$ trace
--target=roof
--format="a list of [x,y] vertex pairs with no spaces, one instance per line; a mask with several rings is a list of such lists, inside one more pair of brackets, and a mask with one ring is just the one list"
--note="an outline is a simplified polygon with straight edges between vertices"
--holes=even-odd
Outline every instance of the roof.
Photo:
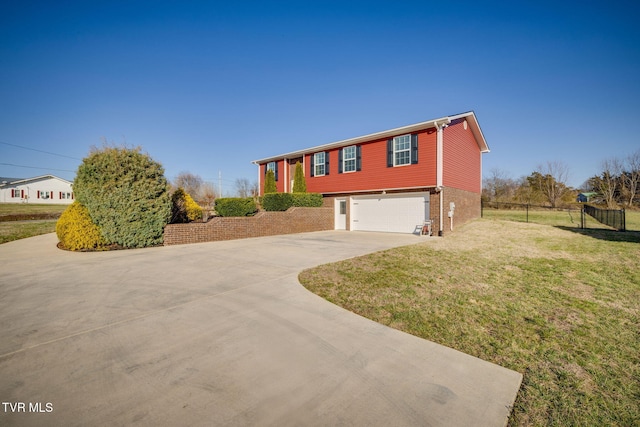
[[298,158],[306,154],[362,143],[377,139],[381,139],[435,127],[441,125],[446,125],[458,119],[466,119],[480,147],[482,153],[489,152],[489,148],[485,139],[474,112],[470,111],[465,113],[443,117],[388,130],[326,144],[305,149],[266,158],[255,160],[251,163],[260,164],[285,158],[288,159]]
[[28,178],[0,178],[0,186],[22,184],[26,183],[40,180],[45,179],[56,179],[62,181],[71,185],[73,183],[60,177],[48,174],[40,176]]
[[0,177],[0,186],[2,185],[9,184],[16,181],[23,180],[23,178],[16,178],[4,177]]

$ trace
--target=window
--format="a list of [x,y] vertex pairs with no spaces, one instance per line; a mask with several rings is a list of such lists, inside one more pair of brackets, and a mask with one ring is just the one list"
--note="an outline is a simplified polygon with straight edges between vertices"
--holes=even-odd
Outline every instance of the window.
[[338,170],[339,173],[346,173],[350,172],[361,171],[362,168],[361,163],[361,146],[357,145],[346,147],[339,149],[338,154],[339,163]]
[[270,170],[275,172],[275,167],[276,163],[274,162],[269,162],[266,167],[266,171],[268,171]]
[[326,170],[325,169],[325,163],[326,153],[324,152],[320,152],[322,153],[318,153],[314,154],[314,175],[316,176],[320,176],[325,175]]
[[401,166],[418,163],[418,136],[409,134],[396,137],[388,140],[387,151],[387,166],[390,167]]
[[325,152],[321,152],[311,155],[311,172],[312,176],[320,176],[329,175],[329,155]]
[[402,136],[393,138],[394,150],[394,166],[406,165],[411,163],[411,140],[410,135],[406,135]]
[[356,171],[356,146],[351,146],[343,148],[343,172],[351,172]]
[[272,162],[267,163],[265,170],[265,175],[269,170],[273,171],[275,179],[275,181],[278,181],[278,171],[277,162],[274,161]]

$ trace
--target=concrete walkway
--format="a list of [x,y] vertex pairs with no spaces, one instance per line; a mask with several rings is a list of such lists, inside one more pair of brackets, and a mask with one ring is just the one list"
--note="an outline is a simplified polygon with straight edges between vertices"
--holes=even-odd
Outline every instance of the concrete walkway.
[[523,376],[517,373],[373,322],[331,304],[302,288],[296,275],[305,268],[392,247],[429,241],[412,235],[354,232],[320,232],[222,242],[99,253],[71,253],[56,249],[56,236],[51,234],[0,245],[0,381],[0,425],[84,426],[88,425],[291,426],[311,425],[396,426],[504,426]]

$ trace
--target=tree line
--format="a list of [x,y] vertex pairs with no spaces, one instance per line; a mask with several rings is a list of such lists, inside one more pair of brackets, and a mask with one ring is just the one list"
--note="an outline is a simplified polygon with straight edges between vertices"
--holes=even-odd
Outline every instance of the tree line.
[[483,178],[482,200],[486,202],[513,203],[548,206],[553,208],[565,206],[576,202],[579,193],[590,193],[590,203],[606,206],[609,209],[637,206],[640,200],[640,149],[623,158],[609,158],[602,161],[600,171],[591,177],[579,188],[573,188],[567,184],[569,176],[569,167],[563,162],[548,162],[537,167],[530,175],[515,179],[509,177],[507,173],[497,168],[491,170],[489,174]]
[[[218,192],[213,184],[205,181],[198,175],[187,171],[182,171],[171,182],[172,188],[181,188],[202,206],[212,206],[216,198],[222,197]],[[244,178],[237,178],[234,183],[235,196],[242,198],[253,197],[257,197],[259,193],[257,182],[252,182],[248,179]]]

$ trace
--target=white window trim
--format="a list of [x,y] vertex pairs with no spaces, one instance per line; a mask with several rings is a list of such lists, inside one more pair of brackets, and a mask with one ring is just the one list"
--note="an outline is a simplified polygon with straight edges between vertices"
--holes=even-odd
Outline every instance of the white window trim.
[[[355,145],[351,145],[353,146],[344,147],[342,153],[342,163],[343,161],[342,168],[342,172],[345,173],[350,173],[357,172],[357,146]],[[346,156],[347,149],[353,149],[353,157],[348,159]],[[352,161],[353,163],[353,170],[347,170],[347,161]]]
[[[399,136],[393,138],[393,166],[396,167],[408,166],[412,164],[412,159],[411,134],[408,134]],[[407,136],[409,139],[409,145],[408,149],[396,150],[396,141],[402,138],[406,138]],[[408,157],[408,163],[397,164],[397,158],[396,154],[402,152],[408,152],[409,156]]]
[[[325,152],[317,152],[319,153],[314,153],[314,176],[325,176],[326,174],[326,157],[327,153]],[[318,156],[322,154],[322,161],[318,163]],[[318,168],[321,167],[322,169],[322,173],[318,173]]]

